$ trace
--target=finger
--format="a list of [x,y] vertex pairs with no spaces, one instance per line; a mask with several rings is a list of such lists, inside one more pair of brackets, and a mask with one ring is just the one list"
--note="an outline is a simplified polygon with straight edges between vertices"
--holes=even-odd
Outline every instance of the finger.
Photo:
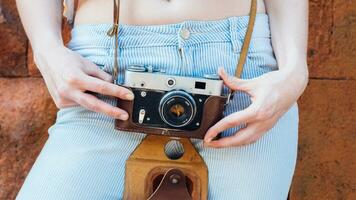
[[238,90],[247,92],[249,91],[251,86],[250,81],[251,80],[246,80],[237,78],[233,76],[229,76],[224,69],[225,68],[220,67],[218,70],[218,73],[220,77],[221,77],[224,82],[224,84],[232,90],[234,91]]
[[84,62],[85,66],[83,70],[85,70],[83,71],[89,75],[99,78],[107,82],[112,82],[113,80],[113,76],[107,73],[101,69],[95,64],[90,61],[85,59]]
[[245,128],[242,129],[236,133],[232,136],[226,137],[224,137],[218,140],[211,141],[211,142],[206,144],[206,146],[216,148],[220,148],[236,146],[240,146],[249,144],[254,142],[258,140],[262,135],[259,130],[258,128],[260,123],[256,122],[250,124]]
[[114,96],[125,100],[133,100],[134,96],[132,92],[128,89],[123,87],[121,87],[115,84],[107,82],[97,78],[89,76],[83,76],[71,83],[77,86],[79,85],[80,89],[94,92],[106,95]]
[[204,138],[204,142],[208,143],[221,132],[222,132],[227,129],[230,128],[246,123],[253,121],[256,112],[254,107],[252,103],[250,106],[243,110],[236,112],[225,117],[218,122],[208,130]]
[[93,95],[78,91],[76,91],[70,94],[70,95],[73,100],[82,106],[91,111],[103,113],[109,116],[122,120],[127,120],[128,118],[128,113],[125,111],[117,107],[111,106],[113,105],[104,102],[100,100],[94,96]]
[[58,106],[59,109],[63,108],[72,107],[77,105],[79,104],[73,101],[61,100],[59,100],[58,102],[57,100]]

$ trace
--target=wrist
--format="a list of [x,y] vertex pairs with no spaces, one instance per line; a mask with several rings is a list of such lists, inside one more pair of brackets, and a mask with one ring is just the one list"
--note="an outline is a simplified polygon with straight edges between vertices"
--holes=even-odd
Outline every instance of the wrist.
[[51,66],[50,63],[55,62],[56,58],[62,55],[63,55],[63,53],[67,51],[67,47],[63,45],[48,45],[48,46],[41,48],[32,49],[33,51],[33,56],[34,62],[39,70],[42,72],[44,72],[48,71]]
[[30,38],[31,47],[32,47],[34,53],[44,53],[52,51],[54,49],[61,48],[65,46],[63,42],[62,36],[60,34],[56,34],[52,33],[54,34],[42,34],[40,38],[38,37],[34,38]]
[[289,91],[297,97],[295,98],[299,98],[299,97],[304,91],[308,83],[309,77],[309,76],[307,64],[306,62],[304,63],[298,63],[293,66],[287,66],[290,68],[285,68],[279,69],[279,71],[284,78],[284,84],[287,90]]
[[45,55],[51,53],[55,51],[61,50],[67,47],[61,42],[51,42],[53,43],[41,44],[31,44],[31,47],[35,56],[35,54],[41,55]]

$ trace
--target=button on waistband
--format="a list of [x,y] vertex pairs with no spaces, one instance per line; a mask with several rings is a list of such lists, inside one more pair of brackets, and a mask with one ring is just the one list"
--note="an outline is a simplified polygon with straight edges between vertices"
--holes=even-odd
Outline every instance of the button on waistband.
[[190,31],[187,29],[185,28],[180,31],[180,36],[184,39],[186,40],[187,39],[190,37]]

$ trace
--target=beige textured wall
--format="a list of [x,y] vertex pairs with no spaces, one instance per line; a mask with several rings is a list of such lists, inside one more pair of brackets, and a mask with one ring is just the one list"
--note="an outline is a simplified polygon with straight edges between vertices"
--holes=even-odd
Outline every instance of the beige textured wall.
[[[356,96],[356,2],[352,0],[310,0],[310,25],[309,58],[310,81],[306,91],[299,101],[300,111],[300,137],[299,154],[296,173],[292,184],[290,199],[294,200],[307,199],[313,200],[318,199],[356,199],[355,176],[356,168],[355,158],[356,146],[356,116],[355,112]],[[56,109],[36,68],[33,64],[31,52],[27,40],[20,23],[13,0],[0,0],[0,199],[14,199],[31,166],[47,138],[47,130],[54,121]]]

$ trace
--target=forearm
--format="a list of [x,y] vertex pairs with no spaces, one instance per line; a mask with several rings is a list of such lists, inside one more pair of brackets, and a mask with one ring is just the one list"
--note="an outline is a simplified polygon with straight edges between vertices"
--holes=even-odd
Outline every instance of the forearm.
[[63,42],[61,34],[62,7],[62,0],[16,0],[18,10],[26,33],[29,39],[33,49],[35,53],[38,52],[45,52],[58,47],[63,46]]
[[297,87],[299,87],[297,92],[301,93],[304,89],[308,80],[307,57],[308,24],[308,0],[265,0],[267,12],[269,16],[270,20],[271,38],[273,47],[280,71]]

